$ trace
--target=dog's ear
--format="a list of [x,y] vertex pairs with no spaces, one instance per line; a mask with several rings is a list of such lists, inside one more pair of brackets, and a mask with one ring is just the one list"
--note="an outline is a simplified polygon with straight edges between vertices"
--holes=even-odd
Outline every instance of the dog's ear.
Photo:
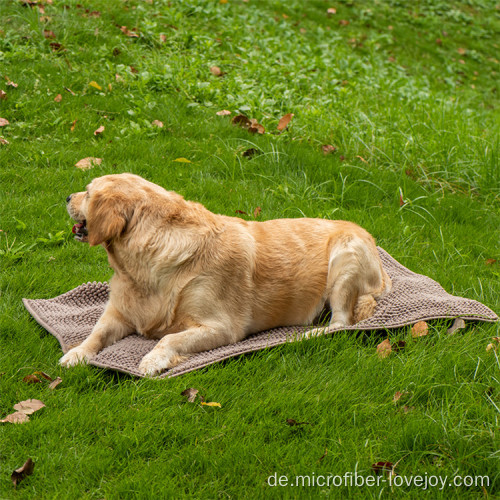
[[124,196],[119,193],[109,193],[103,192],[94,192],[90,199],[87,214],[88,241],[90,246],[94,246],[111,240],[120,236],[126,228],[131,210],[130,203]]

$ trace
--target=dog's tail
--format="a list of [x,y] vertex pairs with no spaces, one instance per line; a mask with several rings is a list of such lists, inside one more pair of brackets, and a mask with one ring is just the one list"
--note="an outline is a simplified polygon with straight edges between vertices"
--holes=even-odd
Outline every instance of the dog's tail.
[[372,316],[377,303],[377,299],[379,299],[386,295],[392,289],[392,281],[383,268],[382,270],[382,285],[379,291],[374,292],[362,295],[359,296],[355,305],[353,316],[354,323],[357,323]]

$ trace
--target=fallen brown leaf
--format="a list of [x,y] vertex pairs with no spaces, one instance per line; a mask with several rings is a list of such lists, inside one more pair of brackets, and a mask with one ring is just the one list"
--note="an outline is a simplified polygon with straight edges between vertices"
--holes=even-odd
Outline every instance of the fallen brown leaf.
[[256,133],[263,134],[265,133],[265,129],[261,124],[260,125],[256,119],[250,119],[251,126],[247,130],[251,133]]
[[0,144],[6,145],[9,144],[9,143],[10,142],[2,137],[0,137]]
[[29,420],[29,416],[24,413],[20,412],[16,412],[6,416],[5,418],[0,420],[0,423],[12,423],[16,424],[28,422]]
[[486,350],[487,352],[491,350],[497,351],[500,345],[500,337],[492,337],[493,342],[487,345]]
[[12,86],[10,87],[17,88],[18,86],[18,84],[10,80],[9,77],[5,76],[6,84],[8,86]]
[[73,132],[75,128],[76,124],[78,120],[76,119],[72,122],[71,129],[70,128],[71,132]]
[[160,36],[159,37],[161,42],[164,43],[167,41],[167,38],[165,34],[160,34]]
[[35,374],[31,374],[26,376],[21,380],[24,382],[29,384],[40,383],[41,383],[41,381]]
[[9,124],[9,121],[7,119],[1,118],[0,119],[0,127],[1,127],[5,126]]
[[322,151],[324,155],[327,155],[335,152],[337,148],[331,145],[327,144],[321,146]]
[[22,401],[14,405],[13,408],[19,412],[29,415],[39,410],[46,406],[42,401],[35,399],[27,399],[29,400]]
[[181,395],[186,397],[188,402],[192,403],[193,402],[194,402],[199,392],[197,389],[193,388],[189,388],[181,392]]
[[125,26],[121,26],[120,29],[126,36],[134,38],[139,38],[139,34],[135,32],[138,30],[136,28],[132,28],[132,30],[129,30],[129,28]]
[[49,30],[45,30],[44,29],[43,34],[46,39],[55,39],[56,37],[55,33],[53,31]]
[[377,345],[377,351],[379,358],[383,359],[384,358],[388,357],[392,351],[391,343],[390,343],[389,339],[386,339]]
[[360,160],[366,164],[368,164],[368,163],[362,156],[358,155],[356,157],[360,159]]
[[428,324],[424,321],[420,321],[413,325],[411,329],[411,334],[413,338],[416,338],[428,335]]
[[220,68],[217,66],[214,66],[210,67],[210,72],[215,76],[222,76],[222,72]]
[[56,377],[49,385],[49,389],[54,390],[61,382],[62,384],[62,380],[60,377]]
[[59,101],[60,103],[62,99],[62,95],[61,94],[57,94],[57,95],[54,99],[54,101],[59,103]]
[[492,265],[496,263],[498,259],[490,258],[485,261],[486,266],[487,265]]
[[53,52],[57,52],[64,51],[66,50],[64,46],[61,43],[57,42],[51,42],[49,45],[51,48]]
[[464,48],[458,48],[457,50],[458,54],[463,55],[465,55],[467,52],[468,51]]
[[344,26],[346,26],[350,24],[351,23],[347,20],[340,20],[339,23],[339,25]]
[[152,120],[152,125],[153,125],[159,128],[163,128],[164,126],[163,122],[162,122],[158,120],[154,120],[153,122]]
[[332,7],[327,9],[327,14],[330,15],[335,15],[337,13],[336,8],[335,8]]
[[2,100],[6,100],[7,98],[7,93],[5,91],[1,90],[0,91],[0,99]]
[[236,215],[237,214],[240,214],[248,216],[248,213],[245,212],[241,210],[235,210]]
[[408,392],[404,391],[398,391],[394,394],[393,401],[395,403],[396,403],[403,397],[409,394]]
[[34,466],[35,465],[31,458],[28,458],[26,462],[19,468],[13,471],[11,475],[11,479],[15,488],[25,477],[33,474]]
[[255,155],[261,154],[261,151],[255,148],[249,148],[242,153],[242,156],[247,157],[251,157]]
[[260,206],[256,207],[253,213],[253,217],[256,218],[261,215],[262,210]]
[[251,122],[249,118],[244,115],[239,114],[232,118],[231,122],[232,124],[241,126],[243,128],[248,128],[251,126]]
[[279,121],[277,129],[278,131],[282,131],[287,127],[294,115],[293,113],[289,113],[285,115],[279,120]]
[[216,115],[221,116],[226,116],[231,114],[231,111],[227,110],[223,110],[216,112]]
[[101,125],[99,128],[94,131],[94,136],[96,136],[102,134],[105,129],[105,127]]
[[91,157],[86,157],[86,158],[79,160],[75,165],[76,167],[81,169],[84,170],[92,168],[97,165],[99,165],[103,162],[101,158]]
[[460,329],[462,329],[466,327],[465,321],[461,318],[456,318],[453,324],[447,331],[448,334],[452,334],[456,331]]
[[325,448],[325,452],[323,454],[317,461],[319,462],[321,461],[327,456],[328,452],[327,448]]

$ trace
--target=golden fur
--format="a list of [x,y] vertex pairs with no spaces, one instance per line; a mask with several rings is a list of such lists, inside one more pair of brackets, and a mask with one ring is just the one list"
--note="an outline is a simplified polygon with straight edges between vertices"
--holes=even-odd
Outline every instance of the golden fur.
[[[383,269],[372,236],[354,223],[319,219],[284,219],[259,222],[213,214],[204,207],[132,174],[118,174],[95,178],[85,191],[68,196],[68,212],[77,222],[77,237],[93,246],[103,245],[114,273],[110,283],[110,297],[104,312],[88,338],[61,358],[61,364],[68,366],[87,361],[105,347],[134,332],[160,340],[154,349],[143,358],[139,368],[146,375],[154,375],[177,364],[184,356],[239,341],[252,333],[279,326],[311,325],[326,305],[331,311],[330,330],[355,323],[372,315],[377,300],[391,289],[391,281]],[[313,329],[310,334],[318,333],[324,329]]]

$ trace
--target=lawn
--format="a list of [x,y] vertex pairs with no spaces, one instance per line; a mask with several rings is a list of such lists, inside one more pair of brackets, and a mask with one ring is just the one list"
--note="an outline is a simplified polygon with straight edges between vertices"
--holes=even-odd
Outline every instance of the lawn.
[[[4,0],[0,1],[0,145],[0,419],[19,401],[35,398],[47,405],[23,424],[0,423],[0,498],[25,499],[218,498],[377,498],[383,494],[398,498],[494,498],[500,496],[499,351],[486,348],[500,333],[498,324],[471,323],[450,336],[448,321],[429,322],[429,335],[415,341],[408,328],[379,333],[339,334],[257,352],[169,380],[139,379],[89,366],[64,369],[57,362],[62,354],[56,340],[32,320],[20,299],[55,297],[87,281],[106,281],[112,276],[104,250],[74,242],[65,206],[66,195],[83,189],[94,176],[131,171],[223,214],[258,220],[301,216],[353,220],[368,229],[382,247],[411,270],[434,278],[450,293],[474,299],[500,313],[500,235],[499,96],[500,10],[495,1],[307,0],[198,0],[182,1],[152,0]],[[351,474],[367,479],[377,461],[395,464],[393,479],[439,478],[445,485],[391,484],[383,471],[378,485],[316,484],[313,478]],[[378,358],[376,346],[387,337],[406,341],[406,348],[384,359]],[[63,380],[53,391],[45,381],[30,385],[22,379],[38,370]],[[253,134],[230,121],[239,113],[258,121],[266,132]],[[10,474],[30,457],[35,471],[14,488]],[[187,402],[181,392],[191,386],[220,408]],[[272,485],[283,475],[291,483],[307,474],[312,484]],[[89,156],[103,160],[86,171],[74,165]],[[285,131],[278,132],[279,119],[290,113],[294,115]]]

